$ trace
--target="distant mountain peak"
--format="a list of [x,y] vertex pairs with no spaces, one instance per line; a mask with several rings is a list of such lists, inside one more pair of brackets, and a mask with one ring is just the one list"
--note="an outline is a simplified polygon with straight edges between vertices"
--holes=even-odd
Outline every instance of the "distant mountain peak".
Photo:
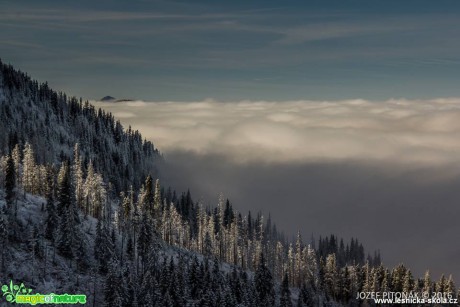
[[117,99],[114,97],[110,96],[106,96],[100,99],[101,102],[111,102],[115,103],[120,102],[129,102],[134,100],[132,99]]
[[114,97],[110,96],[106,96],[102,98],[101,97],[100,101],[114,101],[117,99]]

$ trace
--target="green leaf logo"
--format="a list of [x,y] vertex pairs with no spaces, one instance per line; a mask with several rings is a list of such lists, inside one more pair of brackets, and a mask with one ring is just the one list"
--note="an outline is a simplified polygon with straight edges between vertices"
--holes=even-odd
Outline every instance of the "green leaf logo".
[[13,303],[16,301],[16,296],[22,294],[30,294],[33,290],[29,288],[26,288],[24,284],[22,283],[19,285],[14,285],[11,279],[8,287],[8,285],[3,285],[1,288],[3,295],[8,302]]

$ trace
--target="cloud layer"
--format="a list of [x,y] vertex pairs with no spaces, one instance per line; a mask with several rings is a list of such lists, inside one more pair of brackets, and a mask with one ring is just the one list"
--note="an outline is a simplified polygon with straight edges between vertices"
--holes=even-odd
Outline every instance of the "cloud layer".
[[139,101],[115,103],[110,104],[97,102],[96,104],[111,112],[123,122],[141,131],[144,136],[154,141],[155,145],[167,155],[171,151],[191,151],[197,154],[211,154],[223,156],[234,162],[242,163],[258,161],[263,162],[376,161],[399,163],[409,165],[446,165],[460,162],[460,99],[452,99],[367,101],[363,100],[329,101],[292,101],[276,102],[258,101],[218,102],[211,100],[196,102],[145,102]]

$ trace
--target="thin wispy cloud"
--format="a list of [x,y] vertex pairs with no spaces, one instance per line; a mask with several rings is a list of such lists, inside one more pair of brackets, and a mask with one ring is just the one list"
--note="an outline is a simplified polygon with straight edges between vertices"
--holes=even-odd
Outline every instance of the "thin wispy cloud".
[[[254,3],[210,4],[206,2],[142,1],[128,4],[121,1],[109,6],[88,1],[76,3],[64,2],[57,4],[45,0],[39,3],[12,2],[0,4],[0,41],[42,45],[44,50],[32,53],[18,44],[5,46],[1,56],[4,61],[22,63],[22,68],[62,90],[70,92],[74,90],[69,84],[76,86],[81,96],[94,99],[103,96],[112,86],[111,95],[120,96],[129,91],[128,96],[156,100],[199,100],[209,96],[224,100],[257,99],[287,100],[308,97],[315,99],[340,99],[358,97],[373,99],[386,99],[390,97],[416,97],[459,96],[455,71],[436,59],[456,61],[460,45],[454,38],[459,34],[457,10],[440,9],[430,12],[414,10],[409,4],[401,3],[401,10],[389,9],[376,3],[350,6],[302,3],[278,7],[266,2]],[[50,67],[57,67],[64,71],[72,71],[71,80],[64,81],[61,74],[39,74]],[[127,64],[133,66],[127,74]]]
[[240,14],[192,14],[194,13],[184,14],[159,13],[141,12],[111,11],[97,10],[99,11],[89,10],[47,9],[28,9],[30,10],[6,11],[0,13],[0,18],[4,21],[54,21],[77,22],[83,22],[118,21],[122,22],[132,20],[189,20],[219,20],[223,18],[234,18],[244,16]]

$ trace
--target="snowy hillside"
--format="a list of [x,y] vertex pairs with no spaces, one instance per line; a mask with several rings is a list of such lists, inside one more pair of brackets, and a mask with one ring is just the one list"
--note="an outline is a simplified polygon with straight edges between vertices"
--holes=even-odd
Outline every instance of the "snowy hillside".
[[125,130],[120,123],[111,115],[85,102],[74,97],[68,97],[63,93],[54,91],[48,87],[47,83],[40,84],[23,73],[8,65],[3,64],[0,59],[0,154],[9,154],[17,143],[23,145],[27,142],[33,146],[37,161],[41,164],[51,164],[58,165],[62,162],[72,157],[74,145],[78,142],[82,149],[82,161],[86,167],[91,161],[98,172],[111,182],[114,192],[118,193],[123,190],[127,190],[132,184],[135,188],[139,188],[142,181],[148,174],[157,176],[157,164],[162,160],[158,152],[150,141],[145,141],[140,133],[129,128]]
[[[235,266],[208,260],[199,254],[161,243],[150,253],[148,267],[134,267],[132,262],[128,261],[123,265],[117,260],[112,260],[105,275],[94,269],[98,266],[95,258],[89,252],[86,268],[77,268],[76,262],[61,256],[54,243],[45,238],[44,227],[47,218],[45,198],[22,193],[17,199],[17,219],[12,227],[5,218],[0,221],[0,231],[4,231],[7,224],[9,229],[14,228],[17,233],[15,242],[9,242],[8,247],[3,250],[4,267],[0,272],[0,281],[11,280],[23,283],[35,293],[83,293],[87,295],[88,304],[96,306],[117,306],[117,304],[107,303],[106,295],[113,292],[123,305],[131,306],[129,301],[137,299],[140,306],[146,306],[148,301],[159,302],[154,306],[166,306],[170,303],[176,306],[184,304],[187,296],[191,296],[187,301],[199,303],[204,300],[214,301],[221,306],[225,298],[229,299],[232,290],[227,282],[237,283],[240,277],[248,283],[253,274],[242,271]],[[98,220],[91,217],[82,218],[81,227],[87,251],[95,250],[95,245]],[[121,238],[118,234],[113,232],[108,240],[113,240],[113,253],[117,253]],[[6,205],[4,190],[0,190],[0,211],[5,211]],[[247,296],[251,293],[246,288],[238,283],[238,290]],[[132,282],[142,284],[142,289],[134,289]],[[149,274],[141,272],[146,270],[150,270]],[[146,297],[148,291],[152,296]],[[246,300],[254,300],[249,296]],[[6,302],[0,302],[1,307]],[[191,293],[185,294],[188,289]],[[160,299],[161,294],[166,296]],[[115,278],[117,287],[113,282]]]

